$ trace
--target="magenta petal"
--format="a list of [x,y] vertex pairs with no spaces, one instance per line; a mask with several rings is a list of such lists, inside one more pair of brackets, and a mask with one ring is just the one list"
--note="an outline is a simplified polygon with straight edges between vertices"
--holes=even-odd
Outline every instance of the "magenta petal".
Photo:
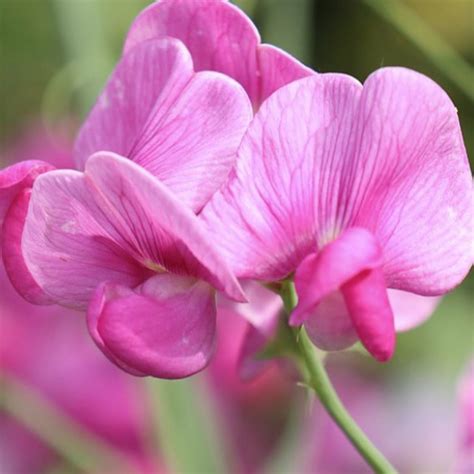
[[[54,168],[53,166],[45,162],[34,160],[30,160],[14,164],[0,171],[0,230],[6,214],[10,205],[20,191],[26,188],[32,187],[33,183],[37,176]],[[0,242],[2,237],[0,232]]]
[[290,318],[290,324],[295,325],[303,323],[310,315],[312,311],[323,298],[338,290],[343,284],[364,270],[376,268],[382,264],[382,255],[379,247],[372,234],[365,229],[359,228],[349,228],[334,241],[328,244],[317,254],[311,254],[305,258],[298,268],[295,275],[295,284],[298,297],[298,303]]
[[229,2],[212,0],[165,0],[151,5],[142,12],[134,22],[128,34],[124,49],[126,53],[139,44],[147,40],[166,37],[172,37],[181,40],[191,53],[196,70],[210,70],[224,73],[239,82],[245,88],[256,110],[273,91],[285,84],[314,73],[289,55],[278,49],[268,45],[260,45],[260,37],[254,25],[242,11]]
[[341,289],[351,318],[359,338],[368,351],[379,361],[387,361],[392,357],[395,346],[395,332],[393,315],[388,298],[384,276],[380,269],[373,269],[364,271],[343,285]]
[[2,253],[4,265],[10,280],[15,289],[28,301],[35,304],[51,304],[52,300],[39,286],[34,279],[26,266],[23,255],[21,245],[26,216],[28,211],[31,193],[31,189],[26,188],[19,193],[14,201],[10,206],[7,214],[3,223],[3,232],[4,238],[2,242]]
[[156,377],[173,379],[189,376],[205,368],[214,350],[215,322],[216,311],[213,288],[204,283],[188,278],[165,274],[154,277],[134,291],[129,290],[111,285],[107,285],[100,290],[102,296],[96,295],[95,301],[88,313],[89,330],[102,350],[121,367],[135,374],[151,375]]

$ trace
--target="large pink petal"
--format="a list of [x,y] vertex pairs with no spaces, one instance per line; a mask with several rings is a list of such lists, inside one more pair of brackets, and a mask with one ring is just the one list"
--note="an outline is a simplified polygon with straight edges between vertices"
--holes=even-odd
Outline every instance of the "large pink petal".
[[12,284],[18,292],[28,301],[35,304],[48,304],[52,303],[51,298],[46,295],[33,278],[26,265],[24,259],[21,246],[23,231],[30,201],[31,192],[31,188],[24,188],[16,197],[9,209],[3,224],[3,232],[4,238],[2,242],[1,253],[7,274]]
[[134,22],[128,34],[124,49],[126,53],[138,44],[151,39],[166,37],[179,38],[186,46],[192,55],[196,70],[212,70],[224,73],[236,80],[245,88],[255,108],[259,107],[263,100],[277,88],[287,83],[314,73],[290,56],[276,48],[260,45],[260,37],[254,25],[242,11],[230,3],[217,0],[165,0],[151,5],[140,14]]
[[136,375],[150,375],[162,378],[179,378],[190,376],[206,367],[214,350],[215,322],[216,312],[213,289],[206,284],[187,277],[180,277],[168,274],[161,274],[153,277],[135,291],[113,284],[101,285],[93,300],[88,313],[88,327],[95,341],[108,357],[124,369]]
[[336,213],[339,203],[337,176],[342,165],[340,159],[350,145],[350,131],[362,85],[348,76],[337,74],[327,74],[299,80],[278,90],[264,103],[251,124],[241,146],[235,172],[224,189],[216,194],[202,214],[238,276],[266,280],[277,280],[293,272],[304,257],[337,236],[340,228]]
[[[9,207],[15,198],[23,189],[32,187],[33,183],[37,176],[55,168],[46,162],[35,160],[19,162],[0,171],[0,231],[4,219]],[[2,238],[2,232],[0,232],[0,243]]]
[[216,195],[203,214],[239,276],[274,280],[290,274],[305,256],[316,251],[350,226],[367,227],[382,247],[384,256],[384,272],[388,286],[427,295],[441,294],[461,281],[470,268],[472,260],[473,210],[472,182],[455,107],[439,86],[420,74],[400,68],[389,68],[378,71],[366,81],[362,95],[360,85],[345,75],[324,75],[303,79],[278,90],[264,103],[243,140],[235,173],[224,190]]
[[191,59],[184,46],[178,40],[164,39],[140,44],[122,58],[80,133],[76,145],[77,158],[82,167],[85,160],[96,151],[112,151],[129,158],[141,165],[171,188],[183,202],[198,211],[225,180],[235,160],[237,148],[252,117],[252,107],[242,87],[226,76],[212,72],[194,73]]
[[345,214],[358,223],[371,229],[384,251],[385,264],[384,269],[388,286],[425,295],[434,295],[444,293],[460,282],[471,267],[473,255],[474,212],[473,207],[472,179],[455,107],[445,92],[435,83],[421,74],[402,68],[386,68],[375,72],[365,82],[357,121],[358,135],[355,150],[357,154],[346,163],[346,176],[350,176],[350,186],[346,187],[347,204]]
[[232,297],[242,299],[240,286],[206,234],[202,225],[190,209],[182,205],[167,188],[141,167],[126,159],[110,153],[97,153],[87,161],[85,174],[73,171],[55,171],[42,176],[35,184],[23,238],[23,253],[29,270],[40,286],[59,303],[69,306],[84,307],[99,283],[107,281],[133,288],[152,273],[167,269],[176,273],[203,278]]

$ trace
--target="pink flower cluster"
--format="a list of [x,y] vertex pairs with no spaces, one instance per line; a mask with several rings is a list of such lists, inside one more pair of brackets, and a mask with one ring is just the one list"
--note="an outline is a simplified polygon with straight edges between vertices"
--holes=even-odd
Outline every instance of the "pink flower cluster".
[[[473,205],[471,175],[455,107],[443,90],[426,76],[400,67],[377,70],[363,84],[344,74],[316,74],[279,49],[262,43],[250,19],[229,3],[218,0],[162,0],[145,9],[132,25],[120,60],[74,143],[76,170],[57,169],[43,161],[26,161],[0,172],[0,214],[3,261],[10,280],[21,295],[34,304],[58,304],[86,312],[90,336],[109,359],[131,374],[170,378],[186,377],[203,369],[212,357],[216,331],[216,291],[236,302],[251,301],[249,338],[244,342],[242,361],[260,349],[273,332],[282,306],[274,295],[259,296],[260,290],[244,291],[239,280],[273,283],[294,276],[299,302],[289,319],[292,325],[304,324],[314,343],[325,350],[342,350],[359,340],[376,359],[386,361],[393,355],[396,331],[410,328],[430,316],[437,299],[462,281],[472,265]],[[238,311],[248,317],[248,305]]]

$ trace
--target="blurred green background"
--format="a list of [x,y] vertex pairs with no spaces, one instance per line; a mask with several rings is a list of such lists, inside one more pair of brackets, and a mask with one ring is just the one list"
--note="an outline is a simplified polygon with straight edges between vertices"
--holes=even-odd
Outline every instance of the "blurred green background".
[[[242,0],[234,2],[253,18],[265,41],[282,47],[316,70],[322,72],[343,72],[354,76],[362,81],[373,71],[381,66],[398,65],[415,69],[431,77],[446,90],[458,108],[466,145],[472,163],[474,152],[474,2],[469,0]],[[1,71],[0,76],[0,144],[3,151],[20,135],[25,124],[37,118],[53,123],[67,116],[75,117],[78,124],[96,96],[119,56],[123,40],[130,23],[139,11],[150,2],[141,0],[2,0],[0,4]],[[458,377],[472,353],[474,340],[473,295],[474,281],[472,277],[444,299],[434,316],[422,326],[398,337],[398,347],[394,359],[384,366],[367,359],[366,370],[387,378],[395,388],[402,380],[413,379],[423,391],[423,380],[432,378],[444,387],[447,397],[454,398]]]

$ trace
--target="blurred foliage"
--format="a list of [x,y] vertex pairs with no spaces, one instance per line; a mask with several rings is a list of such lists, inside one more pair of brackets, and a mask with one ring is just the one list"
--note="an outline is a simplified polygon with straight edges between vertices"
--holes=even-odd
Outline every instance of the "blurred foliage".
[[[87,38],[94,37],[94,44],[100,43],[106,57],[96,72],[86,82],[91,91],[85,100],[90,103],[119,56],[124,36],[133,18],[149,2],[142,0],[3,0],[0,5],[1,70],[0,91],[0,143],[4,145],[13,140],[27,121],[41,114],[49,114],[43,107],[56,108],[56,117],[84,113],[78,106],[77,94],[84,94],[83,85],[79,80],[77,87],[73,86],[77,74],[89,74],[88,65],[95,64],[96,51]],[[446,90],[458,107],[466,145],[472,158],[474,151],[474,103],[450,80],[445,71],[434,65],[419,48],[390,22],[383,18],[363,0],[241,0],[236,3],[253,16],[264,40],[281,46],[320,72],[336,71],[348,73],[363,81],[374,69],[389,65],[400,65],[415,69],[431,77]],[[474,340],[472,286],[472,278],[444,300],[434,316],[420,328],[399,336],[399,345],[394,360],[385,366],[371,361],[367,363],[367,369],[396,379],[400,373],[433,372],[453,390],[455,380],[472,350]],[[474,2],[470,0],[405,0],[405,4],[430,28],[457,51],[472,68],[474,59]],[[69,71],[65,81],[51,81],[72,62],[79,65]],[[48,84],[62,83],[60,88],[48,91],[49,100],[43,101]],[[88,21],[87,10],[98,16]]]

